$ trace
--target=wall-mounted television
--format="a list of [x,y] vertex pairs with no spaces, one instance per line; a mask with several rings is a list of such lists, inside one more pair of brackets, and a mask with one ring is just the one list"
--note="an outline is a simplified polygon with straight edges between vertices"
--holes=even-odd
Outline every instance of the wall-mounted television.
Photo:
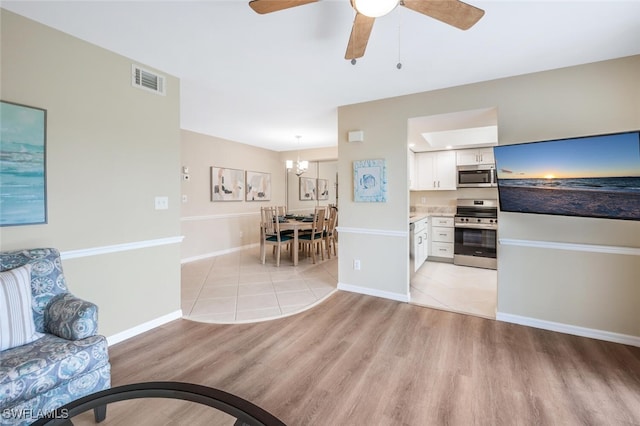
[[498,181],[499,206],[502,212],[512,212],[603,218],[640,221],[640,131],[498,146],[494,147]]

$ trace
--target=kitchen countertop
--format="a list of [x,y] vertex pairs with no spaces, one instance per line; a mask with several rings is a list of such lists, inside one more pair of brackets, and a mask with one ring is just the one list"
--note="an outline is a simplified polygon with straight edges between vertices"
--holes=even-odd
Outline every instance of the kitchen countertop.
[[412,224],[422,219],[428,218],[429,215],[421,213],[415,213],[409,216],[409,224]]
[[409,224],[411,224],[418,220],[425,218],[434,217],[454,217],[456,213],[456,206],[442,206],[420,205],[410,206]]

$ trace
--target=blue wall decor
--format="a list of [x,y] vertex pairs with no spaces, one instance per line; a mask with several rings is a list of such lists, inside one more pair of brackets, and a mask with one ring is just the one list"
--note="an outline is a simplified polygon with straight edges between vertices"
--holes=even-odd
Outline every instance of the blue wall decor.
[[47,223],[46,187],[46,110],[4,101],[0,101],[0,226],[9,226],[39,224]]

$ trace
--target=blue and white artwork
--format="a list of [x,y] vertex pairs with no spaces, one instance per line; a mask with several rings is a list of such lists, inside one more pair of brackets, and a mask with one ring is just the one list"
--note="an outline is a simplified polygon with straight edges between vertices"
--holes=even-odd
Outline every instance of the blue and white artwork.
[[46,192],[46,162],[45,153],[46,131],[46,110],[2,101],[0,105],[0,226],[8,226],[38,224],[47,223]]
[[386,169],[385,160],[379,159],[374,160],[366,160],[354,161],[354,202],[387,202],[387,192]]

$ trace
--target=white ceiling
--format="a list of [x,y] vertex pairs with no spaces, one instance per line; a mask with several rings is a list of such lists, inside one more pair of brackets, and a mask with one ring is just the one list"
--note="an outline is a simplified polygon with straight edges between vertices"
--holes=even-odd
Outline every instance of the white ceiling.
[[[376,20],[365,56],[354,65],[343,59],[354,15],[348,0],[326,0],[266,15],[258,15],[249,8],[247,0],[165,1],[2,1],[2,7],[20,14],[180,78],[181,84],[181,128],[279,151],[297,149],[296,135],[301,135],[301,149],[337,145],[337,110],[338,106],[620,57],[640,54],[640,1],[497,1],[467,0],[471,4],[485,10],[485,16],[469,31],[462,31],[402,7]],[[400,59],[402,69],[395,67]]]

